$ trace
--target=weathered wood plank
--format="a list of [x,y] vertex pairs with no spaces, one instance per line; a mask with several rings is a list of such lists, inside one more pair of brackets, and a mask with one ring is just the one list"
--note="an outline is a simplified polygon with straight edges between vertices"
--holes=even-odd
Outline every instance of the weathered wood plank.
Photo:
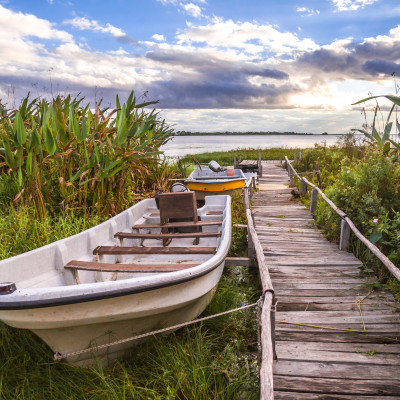
[[[347,395],[338,394],[330,395],[332,394],[314,393],[304,393],[289,391],[291,392],[278,391],[274,391],[274,399],[277,400],[382,400],[382,396],[365,396],[358,394],[356,399],[353,394]],[[384,399],[387,400],[399,400],[400,396],[385,396]]]
[[[400,361],[400,347],[396,344],[370,344],[354,342],[350,343],[335,343],[315,341],[311,342],[304,342],[300,341],[296,342],[287,342],[277,341],[276,344],[279,349],[283,348],[287,351],[303,351],[306,353],[310,351],[330,351],[336,353],[341,352],[363,354],[368,355],[368,359],[373,361],[375,356],[385,354],[396,355]],[[366,354],[372,352],[374,354]]]
[[221,225],[223,221],[199,221],[197,222],[174,222],[163,224],[164,225],[158,224],[138,224],[133,226],[132,229],[139,229],[168,228],[172,228],[193,227],[210,226]]
[[350,375],[352,379],[365,379],[372,380],[376,379],[378,370],[380,380],[391,380],[398,375],[399,370],[397,365],[383,365],[377,366],[364,363],[358,364],[354,363],[350,364],[333,362],[312,362],[280,359],[274,366],[274,374],[285,376],[295,376],[331,378],[342,378],[347,379]]
[[346,342],[351,343],[355,342],[360,343],[369,343],[373,344],[380,343],[394,344],[398,345],[400,341],[400,335],[395,335],[391,332],[384,331],[380,332],[368,332],[367,334],[352,332],[347,332],[323,330],[317,331],[318,330],[310,331],[293,331],[282,329],[276,331],[276,340],[283,341],[293,341],[297,342],[314,341],[334,343],[344,343]]
[[180,238],[199,238],[220,237],[222,232],[204,232],[182,233],[139,233],[121,232],[117,232],[113,237],[124,239],[158,239],[169,238],[173,239]]
[[114,263],[110,263],[88,262],[76,260],[73,260],[66,264],[64,268],[69,269],[74,269],[90,271],[115,272],[131,272],[129,273],[144,272],[153,273],[178,271],[193,267],[200,264],[136,264]]
[[175,246],[167,247],[150,247],[134,246],[130,247],[114,246],[98,246],[93,250],[93,254],[103,255],[138,254],[213,254],[217,251],[215,247],[173,247]]
[[400,395],[400,379],[384,380],[371,380],[341,379],[319,378],[297,377],[275,375],[274,380],[275,390],[291,390],[315,393],[333,394],[372,395],[388,396],[389,395]]

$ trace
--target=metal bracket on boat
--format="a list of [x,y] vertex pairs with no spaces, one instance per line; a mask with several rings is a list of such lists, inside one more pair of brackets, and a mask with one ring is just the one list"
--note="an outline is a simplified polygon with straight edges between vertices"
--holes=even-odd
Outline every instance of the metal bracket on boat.
[[16,292],[16,287],[15,283],[11,282],[2,282],[4,283],[0,283],[0,295],[7,295],[13,293],[15,290]]

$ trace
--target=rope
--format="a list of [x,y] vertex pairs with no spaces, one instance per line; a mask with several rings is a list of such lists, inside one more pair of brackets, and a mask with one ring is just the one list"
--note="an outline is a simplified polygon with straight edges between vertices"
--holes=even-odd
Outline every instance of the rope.
[[235,312],[247,309],[253,307],[258,306],[259,308],[263,300],[263,295],[257,302],[233,309],[209,316],[197,319],[165,328],[149,332],[135,336],[119,340],[109,343],[101,345],[89,347],[89,348],[68,353],[64,354],[57,352],[54,355],[54,360],[58,361],[66,358],[76,356],[90,352],[95,351],[117,345],[143,338],[154,335],[177,329],[197,323],[215,318]]

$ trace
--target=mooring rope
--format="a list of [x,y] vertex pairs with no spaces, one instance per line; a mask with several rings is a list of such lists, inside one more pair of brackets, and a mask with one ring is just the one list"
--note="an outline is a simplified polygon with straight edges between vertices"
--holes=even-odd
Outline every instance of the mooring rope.
[[54,360],[58,361],[67,358],[76,356],[90,352],[95,351],[117,345],[143,338],[154,335],[160,334],[168,331],[177,329],[197,323],[215,318],[235,312],[240,311],[257,306],[260,308],[264,299],[262,295],[257,302],[250,304],[237,308],[225,311],[220,313],[186,322],[158,330],[153,331],[142,334],[119,340],[109,343],[91,347],[73,352],[61,354],[57,351],[54,355]]

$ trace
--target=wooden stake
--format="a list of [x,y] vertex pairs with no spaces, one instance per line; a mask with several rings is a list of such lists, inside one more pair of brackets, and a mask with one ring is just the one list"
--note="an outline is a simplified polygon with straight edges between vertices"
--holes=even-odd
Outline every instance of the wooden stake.
[[350,234],[351,230],[350,227],[347,222],[343,219],[342,218],[341,225],[340,242],[339,249],[342,251],[348,251],[349,245]]
[[301,186],[300,190],[301,196],[305,196],[305,195],[307,192],[307,186],[306,182],[302,179],[301,180]]
[[312,215],[314,215],[316,211],[317,205],[318,193],[317,189],[313,188],[312,190],[311,197],[311,201],[310,210]]

